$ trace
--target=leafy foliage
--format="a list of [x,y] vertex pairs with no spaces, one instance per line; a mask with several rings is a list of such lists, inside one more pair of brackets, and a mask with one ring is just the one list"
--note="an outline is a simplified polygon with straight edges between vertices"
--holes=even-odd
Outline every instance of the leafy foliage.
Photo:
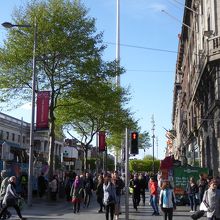
[[[129,163],[129,168],[131,172],[152,172],[153,170],[153,161],[151,160],[131,160]],[[160,161],[158,160],[156,160],[154,161],[155,165],[155,171],[156,173],[159,169]]]
[[[33,0],[24,7],[16,10],[13,15],[13,22],[16,24],[30,24],[32,28],[28,28],[10,29],[6,40],[2,48],[0,48],[0,92],[1,100],[9,104],[9,106],[18,105],[29,100],[31,96],[33,46],[35,17],[37,22],[37,47],[36,51],[37,65],[37,91],[44,90],[48,90],[51,92],[50,109],[50,144],[49,153],[50,175],[52,175],[54,164],[54,148],[56,121],[56,109],[63,107],[57,103],[64,99],[66,99],[77,91],[75,88],[85,88],[78,91],[79,94],[89,95],[93,93],[96,83],[105,82],[120,73],[116,71],[115,62],[104,62],[102,59],[102,53],[105,47],[102,41],[102,33],[96,33],[95,23],[95,19],[88,16],[88,12],[86,8],[78,2],[73,2],[69,0],[41,0],[37,1]],[[89,84],[90,94],[87,90]],[[85,102],[81,105],[87,104]]]

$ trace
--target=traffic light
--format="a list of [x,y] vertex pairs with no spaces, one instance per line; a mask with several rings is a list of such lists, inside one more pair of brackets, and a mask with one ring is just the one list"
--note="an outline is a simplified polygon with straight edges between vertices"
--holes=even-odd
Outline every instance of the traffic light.
[[131,143],[130,154],[134,155],[138,154],[138,133],[136,132],[132,132],[131,135]]

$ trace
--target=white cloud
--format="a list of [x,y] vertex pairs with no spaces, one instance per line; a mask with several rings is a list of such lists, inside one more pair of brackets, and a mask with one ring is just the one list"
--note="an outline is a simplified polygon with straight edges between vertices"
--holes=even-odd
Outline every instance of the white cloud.
[[29,102],[24,104],[19,108],[26,110],[31,110],[31,106],[32,106],[31,102]]

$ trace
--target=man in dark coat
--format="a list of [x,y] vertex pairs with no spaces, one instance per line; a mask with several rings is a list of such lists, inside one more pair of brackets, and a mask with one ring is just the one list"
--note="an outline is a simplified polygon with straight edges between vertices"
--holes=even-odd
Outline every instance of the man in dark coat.
[[40,176],[38,178],[38,190],[39,196],[41,199],[44,195],[47,187],[46,182],[43,171]]
[[133,204],[134,210],[135,208],[137,212],[137,207],[140,201],[140,183],[138,177],[138,176],[139,175],[135,174],[133,179],[130,180],[130,188],[134,189],[133,190],[132,199],[133,197]]

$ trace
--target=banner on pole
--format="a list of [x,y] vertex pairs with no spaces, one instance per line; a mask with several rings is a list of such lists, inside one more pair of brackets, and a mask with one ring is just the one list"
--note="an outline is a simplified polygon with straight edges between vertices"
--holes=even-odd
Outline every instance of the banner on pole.
[[37,112],[36,129],[39,130],[48,129],[49,127],[49,117],[48,119],[49,112],[49,108],[50,92],[48,91],[42,91],[37,93]]
[[99,152],[102,152],[106,150],[106,146],[105,135],[106,137],[105,131],[100,131],[99,134]]

